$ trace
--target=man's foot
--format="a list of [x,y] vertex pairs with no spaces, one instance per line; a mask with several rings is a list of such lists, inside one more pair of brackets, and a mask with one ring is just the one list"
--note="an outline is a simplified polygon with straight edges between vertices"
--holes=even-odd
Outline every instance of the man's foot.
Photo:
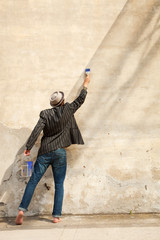
[[16,224],[18,225],[22,225],[23,221],[23,216],[24,212],[20,210],[19,211],[19,212],[16,218]]
[[54,223],[58,223],[58,222],[62,221],[62,219],[58,217],[54,217],[53,222]]

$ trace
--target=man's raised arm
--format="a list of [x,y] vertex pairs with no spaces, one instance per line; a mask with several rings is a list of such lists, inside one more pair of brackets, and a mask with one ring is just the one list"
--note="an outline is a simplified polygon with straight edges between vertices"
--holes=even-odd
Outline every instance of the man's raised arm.
[[71,103],[70,102],[70,107],[72,110],[74,114],[78,109],[84,102],[87,94],[88,86],[90,82],[90,77],[91,76],[87,75],[86,76],[83,83],[83,89],[81,91],[79,96]]

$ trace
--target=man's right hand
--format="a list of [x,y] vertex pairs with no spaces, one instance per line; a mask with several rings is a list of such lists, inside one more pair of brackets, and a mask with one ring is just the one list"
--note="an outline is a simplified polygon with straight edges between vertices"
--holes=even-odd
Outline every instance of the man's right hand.
[[26,156],[29,156],[30,154],[30,150],[27,150],[27,148],[24,152],[25,157]]
[[90,83],[90,75],[86,75],[83,85],[84,87],[88,88],[88,84]]

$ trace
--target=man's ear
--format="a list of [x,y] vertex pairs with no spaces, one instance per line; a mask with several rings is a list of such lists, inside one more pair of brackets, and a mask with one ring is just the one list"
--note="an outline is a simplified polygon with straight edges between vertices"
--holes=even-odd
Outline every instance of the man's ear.
[[61,106],[63,106],[65,101],[65,99],[64,99],[61,104]]

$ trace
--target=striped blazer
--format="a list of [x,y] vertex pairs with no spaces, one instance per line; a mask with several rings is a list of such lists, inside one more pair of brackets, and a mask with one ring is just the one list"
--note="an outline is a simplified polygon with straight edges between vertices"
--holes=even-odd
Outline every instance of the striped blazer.
[[72,144],[84,144],[84,142],[77,124],[75,119],[74,114],[83,103],[84,103],[87,93],[86,89],[82,89],[79,96],[71,103],[66,102],[63,106],[55,107],[41,111],[40,113],[40,117],[28,140],[27,139],[26,148],[28,150],[30,150],[33,146],[41,132],[43,129],[43,136],[41,139],[41,145],[38,152],[38,156],[52,151],[61,148],[70,146]]

